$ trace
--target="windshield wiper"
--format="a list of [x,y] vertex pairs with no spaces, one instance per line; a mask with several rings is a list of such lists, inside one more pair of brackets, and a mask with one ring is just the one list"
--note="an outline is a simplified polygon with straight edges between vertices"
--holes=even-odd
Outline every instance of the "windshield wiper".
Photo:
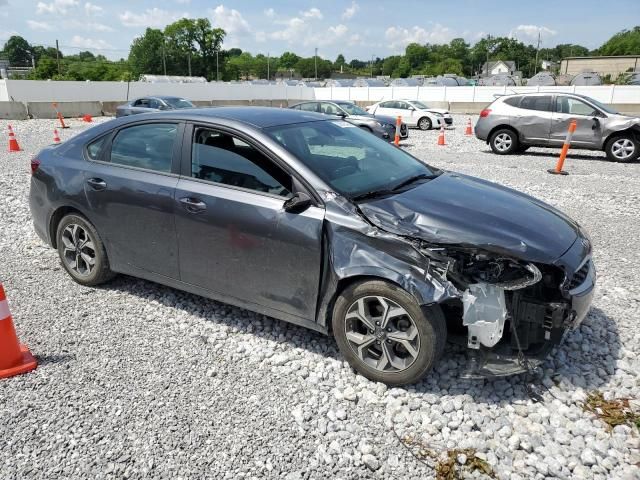
[[429,179],[429,180],[433,179],[437,177],[437,175],[433,174],[421,174],[410,177],[395,186],[391,189],[392,193],[397,191],[403,187],[410,184],[422,179]]
[[362,200],[379,197],[387,195],[390,195],[395,193],[393,190],[383,189],[381,190],[375,190],[366,192],[352,197],[352,200]]

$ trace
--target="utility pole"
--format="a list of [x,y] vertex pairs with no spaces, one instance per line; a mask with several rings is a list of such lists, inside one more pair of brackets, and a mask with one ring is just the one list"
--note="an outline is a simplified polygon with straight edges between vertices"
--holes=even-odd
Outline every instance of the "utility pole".
[[218,81],[220,80],[219,75],[219,47],[216,51],[216,80]]
[[191,51],[189,51],[188,56],[188,72],[190,78],[192,76],[191,63]]
[[372,54],[371,58],[370,67],[370,77],[373,78],[373,66],[374,58],[375,54]]
[[270,78],[270,54],[268,51],[267,56],[267,79],[269,82]]
[[162,54],[163,68],[164,76],[166,76],[166,61],[165,52],[165,48],[164,39],[163,41],[162,50]]
[[315,75],[315,80],[319,79],[318,78],[317,61],[317,55],[318,49],[316,46],[315,51],[314,59]]
[[539,28],[538,34],[538,38],[536,52],[535,63],[534,72],[534,76],[537,72],[538,62],[539,52],[541,40],[541,32]]
[[56,59],[57,65],[58,75],[61,75],[60,61],[59,56],[59,44],[57,38],[56,41]]

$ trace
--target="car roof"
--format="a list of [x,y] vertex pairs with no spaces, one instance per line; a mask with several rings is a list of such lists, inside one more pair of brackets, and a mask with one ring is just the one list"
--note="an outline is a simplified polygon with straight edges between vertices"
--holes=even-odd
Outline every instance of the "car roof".
[[[167,117],[174,119],[189,121],[216,120],[232,120],[256,127],[261,129],[276,126],[315,121],[327,121],[327,116],[319,113],[300,111],[287,108],[237,106],[233,107],[211,107],[166,111],[154,113],[146,113],[144,119],[161,119]],[[136,120],[135,116],[131,116],[132,121]]]

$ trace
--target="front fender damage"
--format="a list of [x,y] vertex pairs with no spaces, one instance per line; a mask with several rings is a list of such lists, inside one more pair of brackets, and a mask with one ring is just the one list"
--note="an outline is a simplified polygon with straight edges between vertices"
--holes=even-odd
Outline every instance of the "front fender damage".
[[[542,274],[534,264],[497,253],[471,247],[467,244],[459,246],[428,244],[422,240],[389,232],[371,223],[358,207],[337,196],[327,203],[324,233],[325,262],[318,311],[318,320],[327,326],[340,282],[357,277],[372,277],[385,279],[400,286],[411,294],[420,305],[456,303],[462,306],[462,325],[466,331],[466,344],[472,357],[468,377],[506,375],[526,371],[518,341],[518,354],[505,355],[503,350],[498,354],[494,352],[499,346],[509,345],[508,339],[504,339],[506,322],[511,321],[511,331],[521,331],[513,311],[520,308],[525,316],[537,319],[542,314],[522,292],[542,281]],[[545,335],[548,344],[559,341],[557,334],[550,336],[551,327],[558,327],[563,321],[564,306],[561,302]],[[535,351],[545,356],[550,349]]]

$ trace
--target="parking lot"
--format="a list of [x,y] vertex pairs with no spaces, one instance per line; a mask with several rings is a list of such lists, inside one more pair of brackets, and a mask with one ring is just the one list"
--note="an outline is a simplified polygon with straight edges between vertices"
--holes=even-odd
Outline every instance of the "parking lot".
[[[353,478],[433,478],[435,463],[450,450],[473,448],[500,479],[541,478],[640,478],[640,441],[637,430],[623,424],[612,429],[582,407],[588,393],[599,390],[608,398],[640,399],[640,212],[640,163],[621,164],[606,162],[603,152],[570,151],[564,166],[570,176],[552,176],[545,171],[555,165],[559,150],[532,148],[524,155],[495,156],[485,144],[463,133],[468,116],[455,115],[455,129],[446,131],[446,146],[437,146],[438,132],[412,130],[403,148],[435,166],[491,180],[538,197],[568,214],[584,226],[593,240],[599,285],[588,318],[544,364],[543,403],[533,403],[526,394],[522,375],[499,380],[460,380],[467,359],[461,350],[449,345],[441,362],[421,383],[405,388],[388,388],[355,374],[341,357],[333,340],[308,330],[142,280],[121,276],[101,288],[85,288],[73,282],[60,266],[57,253],[43,244],[32,228],[28,205],[29,159],[53,139],[53,120],[32,120],[11,122],[24,152],[0,154],[0,272],[19,335],[41,362],[33,373],[0,382],[0,478],[282,478],[286,479]],[[70,129],[59,130],[63,141],[91,125],[72,119]],[[6,132],[7,121],[0,121],[0,131]]]

